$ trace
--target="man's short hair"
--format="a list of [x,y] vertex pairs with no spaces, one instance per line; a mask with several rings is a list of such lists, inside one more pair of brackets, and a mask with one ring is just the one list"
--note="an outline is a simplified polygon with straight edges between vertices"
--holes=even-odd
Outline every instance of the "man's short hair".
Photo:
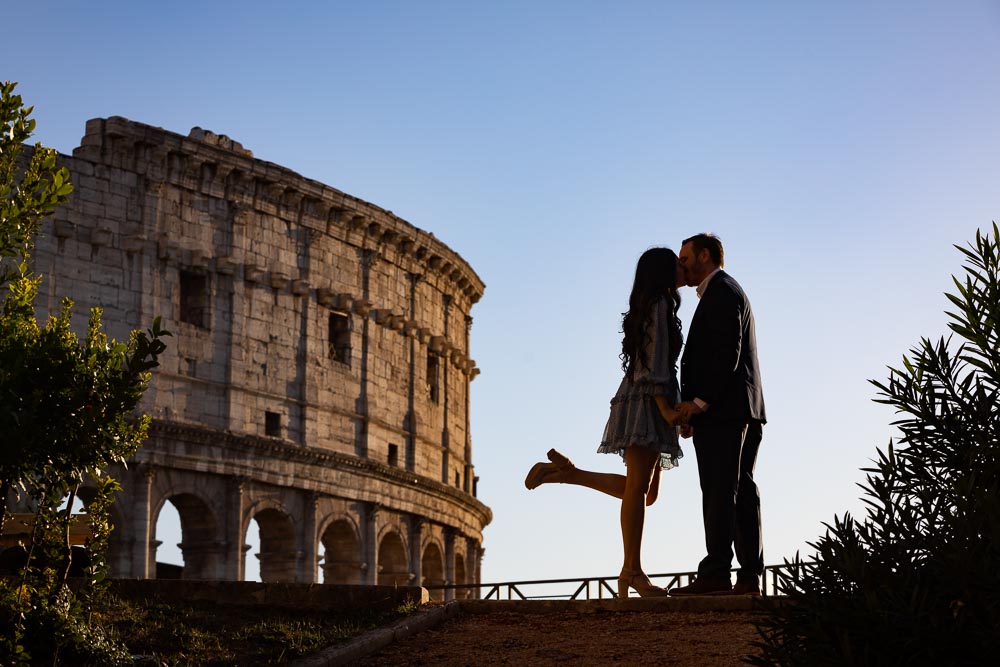
[[721,268],[724,266],[724,250],[720,239],[716,235],[709,233],[700,233],[684,240],[682,244],[692,243],[695,253],[698,254],[703,250],[708,250],[713,262]]

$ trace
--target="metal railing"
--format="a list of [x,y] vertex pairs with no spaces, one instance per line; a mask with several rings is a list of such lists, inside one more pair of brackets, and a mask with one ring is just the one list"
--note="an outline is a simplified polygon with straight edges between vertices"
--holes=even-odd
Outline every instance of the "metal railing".
[[[563,599],[574,600],[609,599],[617,598],[617,575],[596,577],[579,577],[555,579],[512,581],[495,583],[430,585],[424,587],[430,591],[441,591],[447,598],[497,600]],[[762,595],[778,595],[794,583],[801,569],[810,567],[810,562],[766,566],[762,581]],[[655,585],[669,588],[690,584],[696,577],[696,572],[648,574]],[[538,592],[539,587],[550,590],[527,596],[527,592]]]

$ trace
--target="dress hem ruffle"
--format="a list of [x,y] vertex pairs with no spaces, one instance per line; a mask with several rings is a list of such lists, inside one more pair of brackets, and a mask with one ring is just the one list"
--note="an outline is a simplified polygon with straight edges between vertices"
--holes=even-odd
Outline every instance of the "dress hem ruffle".
[[647,442],[633,441],[627,445],[612,443],[605,443],[600,445],[597,450],[598,453],[613,454],[617,454],[621,456],[624,462],[625,456],[625,451],[628,446],[639,446],[652,449],[660,454],[660,458],[659,465],[662,470],[669,470],[679,466],[680,459],[683,458],[683,452],[679,449],[675,452],[667,452],[659,451],[659,443],[652,441]]

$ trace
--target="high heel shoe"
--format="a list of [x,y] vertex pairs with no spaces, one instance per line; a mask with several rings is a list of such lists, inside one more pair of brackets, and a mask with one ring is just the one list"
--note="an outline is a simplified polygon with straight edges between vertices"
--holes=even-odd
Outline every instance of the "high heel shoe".
[[560,471],[565,471],[569,469],[575,469],[574,464],[565,456],[556,450],[551,448],[547,453],[547,459],[557,466]]
[[525,479],[525,485],[530,491],[544,483],[562,481],[561,479],[552,479],[559,475],[575,469],[574,464],[566,457],[553,448],[546,453],[550,463],[539,462],[532,467]]
[[525,486],[528,490],[532,490],[542,484],[551,480],[545,479],[558,473],[559,469],[557,465],[553,463],[538,462],[530,469],[524,481]]
[[637,592],[640,597],[664,597],[668,595],[667,589],[656,586],[651,583],[646,575],[642,571],[629,570],[623,569],[618,579],[618,599],[627,599],[629,596],[629,587]]

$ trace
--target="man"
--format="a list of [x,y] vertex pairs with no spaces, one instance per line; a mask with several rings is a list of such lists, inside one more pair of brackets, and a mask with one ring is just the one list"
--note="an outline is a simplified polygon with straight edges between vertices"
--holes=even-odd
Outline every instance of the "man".
[[[674,595],[740,594],[759,595],[763,563],[759,492],[752,476],[766,418],[756,348],[754,319],[748,298],[738,283],[722,270],[725,254],[720,240],[712,234],[699,234],[683,241],[679,257],[687,286],[695,287],[700,301],[692,319],[681,361],[681,404],[677,407],[688,419],[692,430],[702,492],[707,556],[699,563],[697,579],[689,585],[669,591]],[[739,569],[735,588],[730,579],[734,542]]]

